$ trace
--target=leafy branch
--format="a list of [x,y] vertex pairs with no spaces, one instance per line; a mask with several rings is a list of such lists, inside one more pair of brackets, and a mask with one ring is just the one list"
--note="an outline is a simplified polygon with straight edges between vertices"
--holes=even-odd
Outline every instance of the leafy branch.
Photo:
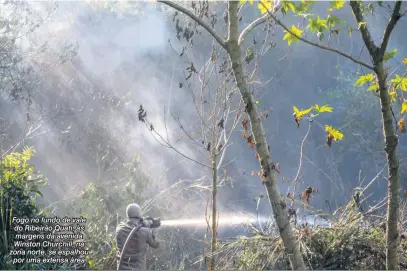
[[[328,105],[319,106],[317,103],[316,105],[304,110],[299,110],[297,107],[293,106],[294,114],[293,114],[295,122],[296,122],[299,128],[300,122],[304,116],[308,116],[310,120],[311,123],[315,117],[322,113],[328,112],[332,112],[333,108]],[[342,140],[344,135],[338,130],[329,125],[325,125],[325,130],[327,133],[327,143],[328,147],[331,147],[332,141]],[[314,114],[310,113],[313,112]]]
[[270,10],[265,4],[262,0],[259,5],[262,5],[264,9],[273,19],[277,24],[284,28],[284,30],[295,38],[304,42],[311,45],[321,48],[321,49],[329,51],[334,52],[347,58],[354,62],[363,66],[371,70],[374,70],[373,66],[370,65],[356,58],[337,49],[326,46],[310,41],[306,39],[301,36],[301,32],[291,29],[291,30],[284,24],[274,15],[272,14]]
[[[385,30],[382,42],[381,43],[380,50],[380,54],[383,55],[385,54],[385,50],[386,50],[391,33],[397,23],[403,15],[404,14],[400,14],[400,12],[402,1],[397,1],[395,4],[391,17],[391,18]],[[404,13],[407,11],[407,8],[406,10]]]

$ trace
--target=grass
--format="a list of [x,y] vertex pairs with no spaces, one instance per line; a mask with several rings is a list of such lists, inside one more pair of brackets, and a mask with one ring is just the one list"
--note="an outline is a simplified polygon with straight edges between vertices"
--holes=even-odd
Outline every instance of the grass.
[[[308,269],[342,270],[361,269],[369,270],[376,269],[382,270],[386,269],[385,262],[386,245],[385,216],[379,216],[375,214],[378,210],[373,207],[364,213],[359,212],[353,201],[334,214],[335,221],[328,227],[315,227],[308,225],[298,225],[295,231]],[[260,270],[271,269],[291,269],[289,261],[284,251],[281,239],[275,235],[269,236],[257,235],[251,238],[241,237],[236,240],[223,244],[218,269]],[[407,269],[407,242],[402,233],[400,240],[399,249],[400,269]],[[404,223],[400,224],[400,232],[405,232]]]

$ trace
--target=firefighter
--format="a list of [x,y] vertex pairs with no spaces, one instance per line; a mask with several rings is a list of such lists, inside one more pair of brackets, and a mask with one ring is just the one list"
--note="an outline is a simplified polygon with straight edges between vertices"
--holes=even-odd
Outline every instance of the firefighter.
[[147,270],[146,263],[146,253],[148,246],[156,249],[159,247],[159,243],[156,239],[155,229],[151,229],[143,223],[141,208],[138,204],[133,203],[127,206],[126,212],[127,216],[127,219],[119,224],[116,229],[116,239],[118,251],[117,254],[117,270]]

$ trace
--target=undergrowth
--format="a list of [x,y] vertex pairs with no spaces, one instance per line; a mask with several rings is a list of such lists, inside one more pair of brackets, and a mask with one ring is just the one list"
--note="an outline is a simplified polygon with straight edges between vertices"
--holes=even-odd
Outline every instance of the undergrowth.
[[[296,233],[308,269],[343,270],[361,269],[368,270],[378,269],[383,271],[386,267],[386,245],[385,216],[369,215],[374,212],[374,208],[364,213],[355,208],[353,201],[335,214],[335,218],[330,227],[320,227],[303,224],[296,227]],[[250,238],[241,236],[234,241],[222,244],[221,255],[218,269],[260,270],[283,269],[292,269],[282,244],[281,237],[256,235]],[[407,269],[407,242],[403,233],[405,229],[404,224],[400,222],[400,237],[399,249],[400,269]]]

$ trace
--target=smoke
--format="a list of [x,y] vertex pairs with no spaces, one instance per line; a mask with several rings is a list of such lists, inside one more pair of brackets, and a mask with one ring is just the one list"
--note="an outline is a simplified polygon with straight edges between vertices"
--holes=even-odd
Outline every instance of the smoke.
[[[50,187],[45,195],[51,202],[74,194],[90,181],[100,180],[100,170],[94,163],[87,145],[85,128],[96,127],[104,136],[102,144],[105,149],[116,149],[114,154],[109,153],[107,157],[116,163],[130,160],[135,154],[141,157],[141,166],[153,181],[147,192],[152,195],[180,180],[195,180],[209,173],[169,149],[161,146],[144,125],[137,120],[137,111],[141,103],[147,111],[149,117],[158,133],[169,137],[184,155],[197,159],[202,159],[184,140],[176,141],[181,137],[178,125],[171,121],[171,114],[178,114],[186,127],[191,126],[198,118],[189,93],[177,86],[183,79],[186,65],[168,43],[169,39],[174,48],[180,48],[180,44],[176,42],[171,15],[151,5],[140,2],[123,3],[124,5],[133,5],[130,12],[118,13],[113,10],[122,4],[100,7],[98,2],[61,2],[50,20],[46,21],[32,37],[38,45],[46,42],[56,53],[67,47],[68,43],[78,43],[77,55],[72,60],[61,65],[53,63],[43,55],[36,56],[36,60],[47,76],[37,94],[36,109],[46,108],[53,112],[60,108],[73,108],[70,112],[81,112],[72,121],[70,113],[64,116],[61,121],[47,122],[42,128],[46,133],[25,142],[36,146],[37,155],[34,161],[37,168],[49,179]],[[342,69],[355,71],[354,64],[335,55],[301,43],[293,46],[288,57],[283,58],[289,50],[282,40],[283,33],[276,34],[274,40],[277,44],[261,64],[260,82],[276,75],[274,79],[257,92],[261,110],[272,108],[269,118],[264,123],[274,160],[280,163],[282,176],[294,178],[298,169],[300,146],[306,125],[297,128],[292,118],[292,105],[305,109],[315,103],[320,103],[317,89],[327,90],[335,84],[334,77],[338,75],[337,65]],[[239,132],[232,139],[234,145],[229,150],[225,161],[234,160],[226,169],[232,176],[231,184],[220,191],[220,211],[230,212],[245,208],[253,211],[257,207],[255,200],[264,190],[259,178],[251,173],[259,168],[254,152],[250,152]],[[306,162],[301,177],[304,182],[298,191],[309,185],[321,189],[321,195],[339,193],[344,179],[356,178],[354,161],[346,163],[342,172],[324,168],[325,176],[317,166],[322,161],[331,161],[336,164],[335,147],[329,150],[321,147],[325,141],[316,135],[324,132],[316,128],[306,145],[305,154],[314,164]],[[174,197],[170,210],[176,212],[181,205],[185,212],[202,213],[206,198],[194,198],[196,202],[185,203],[180,195],[179,201]],[[348,52],[357,55],[362,45],[360,38],[349,38],[344,32],[338,46]],[[106,97],[123,98],[119,109],[105,108],[95,93],[103,88]],[[209,38],[207,44],[196,44],[193,57],[201,61],[208,57]],[[62,147],[60,141],[61,135],[72,123],[75,130],[70,141],[71,147]],[[30,5],[45,18],[52,4],[45,2],[34,2]],[[13,111],[13,120],[20,124],[21,131],[25,126],[25,112],[16,107]],[[371,29],[376,41],[381,34],[384,21],[374,20],[382,24]],[[325,196],[317,196],[313,203],[325,207]],[[262,200],[260,206],[261,213],[267,213],[270,209],[269,204]],[[261,31],[247,37],[247,41],[253,40],[254,36],[259,40],[262,35]],[[287,191],[289,184],[279,183],[281,191]],[[393,36],[398,36],[403,27],[399,25]],[[164,125],[164,111],[168,117],[168,126]],[[352,135],[347,134],[344,139],[352,141]],[[336,202],[347,200],[344,195]],[[325,117],[324,121],[332,121],[332,117]],[[344,19],[354,22],[349,15]],[[398,47],[401,56],[403,47]],[[348,191],[340,192],[347,196]],[[391,43],[390,47],[400,45]],[[365,51],[361,57],[366,58]]]
[[[37,55],[35,59],[37,67],[42,66],[47,79],[34,96],[35,101],[32,107],[39,117],[45,109],[52,114],[58,114],[57,120],[45,123],[42,128],[44,135],[33,137],[23,143],[34,145],[37,151],[33,164],[48,178],[50,186],[45,190],[45,199],[50,202],[76,195],[89,182],[108,178],[100,175],[100,170],[94,161],[99,158],[91,156],[93,150],[89,149],[87,144],[93,139],[84,137],[83,131],[91,127],[106,135],[101,144],[108,144],[106,149],[112,149],[115,153],[105,155],[114,163],[127,162],[137,155],[141,157],[140,166],[153,181],[152,185],[147,188],[147,195],[152,196],[180,179],[193,179],[205,175],[202,169],[190,163],[171,150],[162,147],[143,124],[137,120],[137,111],[141,103],[147,111],[149,120],[154,124],[155,131],[174,142],[174,146],[186,156],[196,159],[196,154],[184,140],[177,142],[180,137],[179,128],[171,118],[171,114],[180,115],[183,123],[188,127],[197,117],[187,113],[196,110],[190,102],[191,97],[182,90],[177,89],[184,65],[168,44],[171,32],[165,15],[149,7],[145,8],[135,3],[135,8],[144,11],[137,16],[125,13],[118,17],[114,12],[78,2],[64,2],[59,4],[51,20],[44,23],[39,30],[29,37],[29,41],[40,44],[45,43],[56,53],[69,48],[69,43],[78,44],[77,51],[72,60],[61,65],[44,54]],[[120,109],[110,108],[101,109],[102,105],[98,100],[109,99],[121,99]],[[51,4],[46,2],[31,3],[37,12],[45,16],[49,11]],[[23,127],[27,126],[24,113],[18,107],[14,118]],[[172,208],[178,209],[184,203],[175,201]],[[164,112],[169,116],[165,125],[163,116]],[[104,97],[95,97],[101,89]],[[195,209],[197,204],[193,204],[190,208]],[[60,143],[68,140],[68,145]]]

